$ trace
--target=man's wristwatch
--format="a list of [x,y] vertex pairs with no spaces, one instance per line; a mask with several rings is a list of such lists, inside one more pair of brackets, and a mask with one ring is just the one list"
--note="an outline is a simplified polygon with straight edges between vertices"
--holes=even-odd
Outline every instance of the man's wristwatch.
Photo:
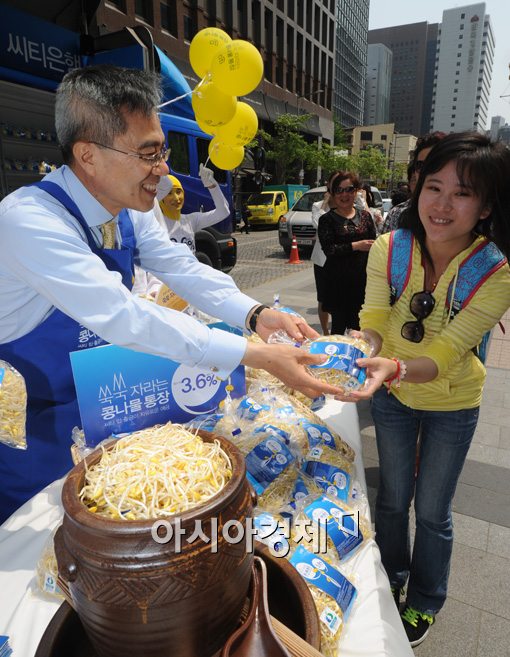
[[262,304],[258,306],[257,306],[253,312],[249,320],[249,328],[254,334],[256,331],[256,327],[259,315],[263,310],[271,308],[268,305]]

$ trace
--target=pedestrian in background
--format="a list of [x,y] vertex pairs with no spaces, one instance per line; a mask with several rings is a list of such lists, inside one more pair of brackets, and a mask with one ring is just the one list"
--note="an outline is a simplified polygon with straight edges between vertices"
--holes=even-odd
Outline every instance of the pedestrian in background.
[[[419,138],[416,143],[408,169],[409,188],[412,195],[416,186],[421,169],[427,156],[435,145],[445,136],[444,132],[437,131],[425,135]],[[402,213],[410,207],[410,198],[400,203],[396,204],[392,204],[392,208],[387,215],[382,228],[381,233],[389,232],[400,227]]]
[[409,197],[408,193],[399,189],[396,189],[392,191],[390,196],[392,204],[392,208],[400,205],[408,201]]
[[347,328],[355,329],[359,327],[359,313],[364,297],[366,278],[366,265],[369,251],[376,236],[374,223],[369,212],[355,207],[355,200],[358,192],[361,187],[358,175],[354,172],[340,171],[331,182],[331,191],[333,208],[319,218],[318,235],[323,252],[326,256],[325,270],[326,278],[324,292],[323,309],[330,313],[332,317],[331,334],[343,334]]
[[[375,357],[356,361],[368,372],[365,389],[350,394],[345,400],[371,399],[379,457],[380,481],[377,494],[375,518],[376,538],[397,604],[407,583],[406,605],[401,618],[411,646],[420,645],[445,602],[453,541],[452,499],[475,431],[486,373],[478,346],[510,306],[510,271],[507,260],[510,250],[510,186],[510,152],[502,142],[495,143],[477,132],[446,135],[434,145],[423,165],[408,209],[403,217],[403,228],[378,238],[369,255],[366,297],[360,316],[363,336],[373,344]],[[414,496],[416,527],[412,555],[410,549],[409,508]],[[419,468],[416,476],[416,453],[419,436]]]
[[324,335],[329,335],[329,324],[330,316],[328,312],[324,310],[323,305],[326,292],[326,272],[325,268],[326,256],[322,248],[318,235],[318,230],[319,218],[334,207],[334,203],[333,198],[330,192],[332,181],[339,175],[340,171],[334,171],[329,177],[326,183],[327,190],[325,193],[323,200],[313,203],[311,213],[312,222],[317,232],[317,235],[310,259],[314,266],[314,276],[317,294],[319,321]]
[[377,236],[381,232],[384,221],[383,217],[380,211],[376,206],[374,196],[372,192],[369,184],[364,184],[362,187],[362,192],[365,203],[364,209],[368,210],[372,217],[376,231]]
[[243,233],[243,231],[248,235],[250,231],[250,224],[249,220],[250,216],[250,213],[245,204],[242,208],[242,217],[243,223],[240,228],[240,233]]

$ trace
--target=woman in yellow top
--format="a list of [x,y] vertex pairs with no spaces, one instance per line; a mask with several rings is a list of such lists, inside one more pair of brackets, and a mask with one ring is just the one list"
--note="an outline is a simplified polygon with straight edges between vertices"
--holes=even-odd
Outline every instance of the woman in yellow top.
[[[345,401],[371,398],[380,464],[380,481],[376,504],[376,539],[397,601],[407,581],[407,598],[402,620],[412,647],[422,642],[445,600],[453,539],[451,502],[477,423],[486,368],[474,352],[485,334],[495,325],[510,305],[510,271],[505,257],[510,251],[510,152],[500,143],[494,143],[477,132],[446,135],[432,150],[424,164],[402,229],[379,237],[370,251],[365,301],[360,316],[361,333],[373,343],[375,357],[357,361],[367,371],[367,381],[363,390],[349,394]],[[409,537],[409,509],[414,494],[416,529],[412,556]],[[415,464],[419,436],[419,468],[415,479]]]

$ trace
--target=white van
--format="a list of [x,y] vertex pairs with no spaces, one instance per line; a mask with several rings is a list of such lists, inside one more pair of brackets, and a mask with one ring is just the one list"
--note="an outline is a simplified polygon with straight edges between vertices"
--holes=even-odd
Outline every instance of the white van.
[[289,256],[293,237],[295,236],[300,255],[310,255],[316,239],[316,229],[312,222],[311,215],[311,210],[314,203],[323,199],[327,188],[324,186],[307,190],[301,197],[284,216],[279,219],[278,227],[279,242],[287,256]]

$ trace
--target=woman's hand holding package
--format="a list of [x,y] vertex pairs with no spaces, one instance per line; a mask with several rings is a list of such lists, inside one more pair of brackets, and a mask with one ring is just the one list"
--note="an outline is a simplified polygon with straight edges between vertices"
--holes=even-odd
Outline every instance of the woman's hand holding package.
[[338,400],[355,402],[364,399],[368,399],[382,386],[384,381],[394,376],[397,370],[397,365],[395,361],[387,358],[376,357],[364,358],[356,360],[358,366],[365,368],[367,376],[364,386],[360,390],[335,395]]
[[356,361],[358,366],[366,369],[367,378],[363,387],[356,391],[352,391],[347,394],[343,393],[335,395],[338,400],[356,402],[363,399],[369,399],[387,380],[392,384],[399,384],[401,379],[405,378],[406,383],[413,383],[417,384],[430,382],[438,376],[437,364],[429,357],[423,356],[405,361],[405,370],[399,369],[404,366],[403,361],[381,357],[361,358]]

